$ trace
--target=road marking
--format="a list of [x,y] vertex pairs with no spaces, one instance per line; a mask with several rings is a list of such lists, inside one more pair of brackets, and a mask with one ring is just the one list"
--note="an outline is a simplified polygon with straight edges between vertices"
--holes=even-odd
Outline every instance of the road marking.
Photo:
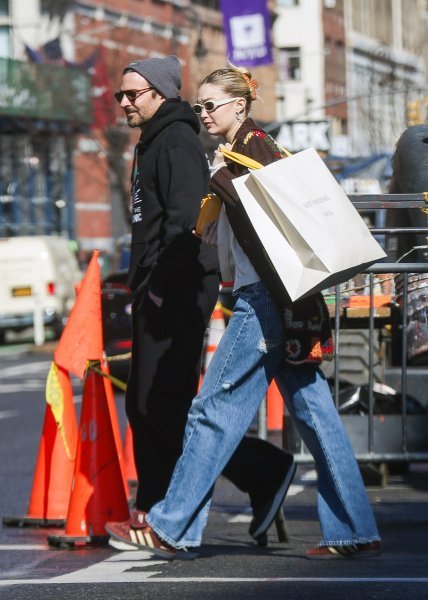
[[287,493],[287,497],[297,495],[306,489],[305,486],[292,484],[292,486],[291,484]]
[[53,361],[37,361],[35,362],[30,362],[3,368],[0,372],[0,376],[2,379],[5,378],[19,377],[19,376],[31,374],[41,373],[41,371],[46,370],[46,378],[49,371],[50,366]]
[[312,469],[302,474],[300,478],[303,481],[317,481],[318,476],[317,475],[317,471],[314,469]]
[[164,560],[153,560],[153,556],[144,551],[126,551],[81,570],[55,577],[55,583],[80,583],[105,582],[112,583],[121,582],[128,583],[139,582],[153,576],[160,575],[160,571],[143,571],[136,572],[132,570],[143,562],[146,562],[148,567],[153,567],[166,564]]
[[[93,571],[85,576],[79,571],[74,574],[46,579],[20,579],[0,580],[0,586],[23,585],[48,585],[86,583],[94,584],[103,583],[139,583],[143,582],[150,583],[187,583],[306,583],[359,584],[363,583],[416,584],[428,584],[428,578],[417,577],[401,578],[385,577],[361,578],[317,577],[313,578],[307,577],[263,577],[259,578],[197,577],[157,577],[155,572],[135,572],[129,573],[122,571],[116,575],[111,573],[111,569]],[[78,577],[72,577],[78,573],[81,573]],[[135,562],[130,563],[135,569]],[[129,564],[124,561],[124,565]]]
[[45,389],[47,383],[40,381],[37,382],[33,381],[25,381],[18,383],[11,383],[9,384],[1,383],[0,390],[0,394],[9,394],[25,392],[40,391]]
[[[46,381],[50,366],[53,362],[44,360],[43,361],[29,362],[2,368],[0,371],[0,395],[9,394],[14,394],[44,391],[46,386]],[[81,385],[81,381],[74,376],[71,376],[72,385],[76,388]],[[77,404],[81,402],[81,395],[76,397],[73,403]],[[19,381],[9,381],[14,379],[19,379]],[[27,378],[32,375],[34,378]],[[37,379],[35,376],[39,376]]]
[[[428,577],[409,577],[405,578],[391,577],[258,577],[159,577],[161,570],[148,570],[159,565],[164,565],[170,561],[155,559],[147,552],[137,550],[118,553],[104,560],[74,572],[46,579],[8,579],[0,580],[0,586],[19,585],[75,584],[118,583],[138,583],[144,581],[148,583],[270,583],[339,583],[346,584],[367,583],[428,584]],[[40,545],[0,545],[0,549],[15,550],[44,550],[48,546]],[[147,570],[135,570],[139,568],[147,568]]]
[[[242,512],[233,516],[228,519],[228,523],[234,524],[235,523],[248,523],[252,521],[253,515],[246,512]],[[287,493],[287,497],[290,496],[295,496],[305,490],[305,486],[297,485],[292,484],[289,489]]]
[[20,413],[19,411],[15,410],[7,410],[3,411],[0,411],[0,419],[4,419],[18,416]]
[[237,523],[247,523],[251,522],[252,518],[252,515],[250,514],[239,513],[239,514],[233,516],[229,518],[227,522],[232,524]]

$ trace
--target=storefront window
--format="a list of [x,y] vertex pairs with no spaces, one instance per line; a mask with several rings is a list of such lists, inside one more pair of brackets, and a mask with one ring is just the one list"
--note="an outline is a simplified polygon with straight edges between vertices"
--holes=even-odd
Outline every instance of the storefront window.
[[9,31],[9,27],[5,26],[0,26],[0,57],[5,58],[9,57],[10,55],[9,40],[10,40]]
[[296,80],[301,80],[301,51],[300,47],[287,47],[285,48],[279,48],[279,76],[281,81]]
[[10,56],[10,50],[9,46],[10,38],[10,30],[8,20],[9,11],[8,0],[0,0],[0,57],[6,58]]
[[8,4],[9,4],[8,0],[0,0],[0,17],[4,17],[9,15],[9,8]]

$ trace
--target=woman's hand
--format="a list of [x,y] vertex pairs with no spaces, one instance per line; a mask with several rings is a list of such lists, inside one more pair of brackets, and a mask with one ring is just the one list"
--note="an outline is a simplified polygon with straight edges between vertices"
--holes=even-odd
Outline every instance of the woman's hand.
[[219,144],[218,148],[214,151],[214,158],[212,163],[212,167],[214,168],[225,165],[225,162],[224,157],[221,151],[221,148],[225,148],[229,150],[233,149],[232,148],[232,146],[229,142],[225,144]]
[[202,234],[201,238],[203,242],[210,246],[217,246],[217,235],[218,221],[212,221],[207,223]]

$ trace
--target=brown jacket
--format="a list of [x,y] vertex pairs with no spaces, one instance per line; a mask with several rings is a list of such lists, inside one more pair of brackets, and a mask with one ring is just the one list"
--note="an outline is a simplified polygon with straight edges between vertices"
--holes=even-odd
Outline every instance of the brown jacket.
[[[292,303],[288,294],[256,232],[236,192],[232,182],[234,178],[244,174],[248,170],[240,165],[230,162],[226,168],[219,169],[211,180],[211,189],[222,199],[234,235],[251,262],[257,273],[279,305],[282,312],[286,347],[285,349],[287,361],[296,364],[304,362],[320,362],[324,359],[331,359],[333,354],[333,345],[328,311],[322,294],[318,293]],[[244,154],[265,165],[282,158],[281,150],[269,136],[259,128],[253,120],[248,118],[243,123],[236,134],[233,147],[234,151]]]

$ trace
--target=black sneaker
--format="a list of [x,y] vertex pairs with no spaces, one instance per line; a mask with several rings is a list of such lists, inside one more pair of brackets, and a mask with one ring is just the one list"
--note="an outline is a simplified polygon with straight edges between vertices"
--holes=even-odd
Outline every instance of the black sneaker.
[[254,539],[263,544],[266,540],[266,535],[278,512],[281,508],[296,471],[296,465],[292,456],[290,453],[289,458],[290,462],[283,479],[280,485],[269,499],[257,507],[253,507],[253,518],[250,524],[249,533]]

